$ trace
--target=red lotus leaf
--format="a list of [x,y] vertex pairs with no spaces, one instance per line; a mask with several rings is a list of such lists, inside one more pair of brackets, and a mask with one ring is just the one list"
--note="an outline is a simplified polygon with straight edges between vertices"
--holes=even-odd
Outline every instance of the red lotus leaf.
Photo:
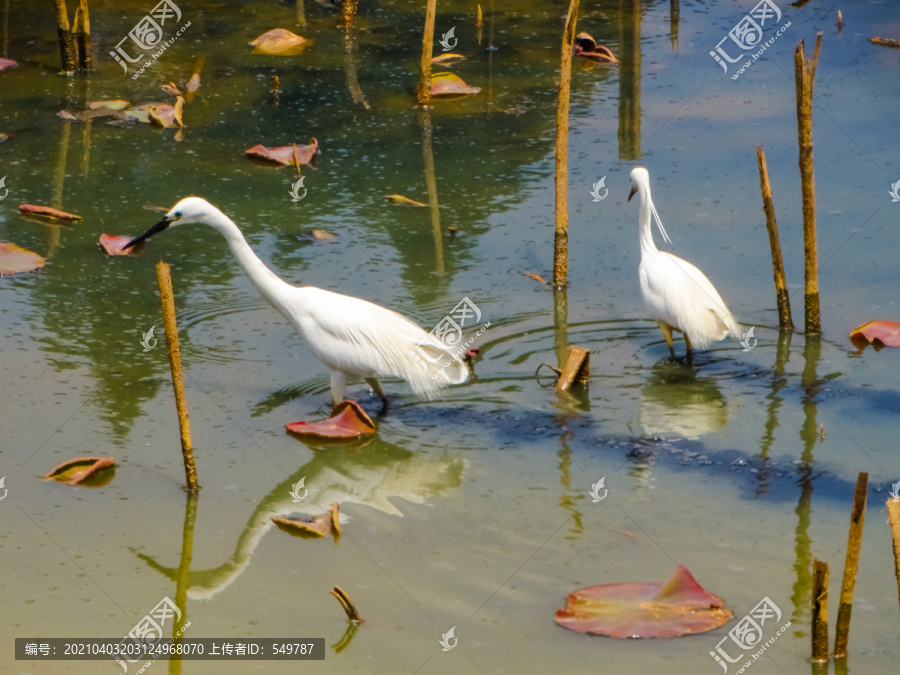
[[375,425],[359,404],[350,400],[343,400],[336,408],[331,417],[325,420],[314,422],[299,422],[286,425],[287,430],[301,437],[308,437],[322,439],[349,440],[355,439],[365,435],[375,433],[376,429]]
[[184,103],[184,98],[178,95],[175,105],[163,104],[158,105],[149,109],[149,119],[157,124],[166,128],[180,128],[184,126],[182,119],[182,115]]
[[876,350],[883,346],[900,347],[900,323],[885,321],[871,321],[853,329],[850,334],[850,339],[858,348],[863,349],[871,342],[875,346]]
[[316,155],[320,152],[317,140],[312,138],[309,145],[301,146],[294,145],[277,147],[266,147],[260,144],[245,151],[245,155],[251,158],[263,160],[280,164],[286,166],[294,165],[296,156],[296,164],[301,165],[310,165]]
[[5,58],[0,58],[0,72],[17,67],[17,62],[13,60]]
[[49,207],[26,204],[21,204],[19,208],[20,213],[45,217],[53,219],[77,222],[84,219],[77,215],[65,212]]
[[51,479],[73,485],[84,485],[88,487],[99,487],[106,484],[112,479],[114,472],[105,472],[115,466],[115,460],[111,457],[82,457],[65,461],[43,476],[45,480]]
[[327,534],[331,534],[336,540],[343,534],[339,524],[339,515],[338,502],[333,502],[331,512],[314,516],[300,515],[288,517],[272,516],[271,520],[282,530],[294,536],[307,539],[315,539],[322,538]]
[[557,611],[556,620],[561,626],[577,632],[620,638],[667,638],[713,630],[725,624],[734,613],[723,608],[724,600],[704,590],[684,566],[680,565],[665,584],[651,583],[631,583],[600,585],[577,590],[569,595],[566,608]]
[[144,241],[128,250],[123,250],[124,246],[133,239],[133,237],[108,235],[104,233],[100,235],[99,244],[108,255],[136,255],[144,245]]
[[478,93],[482,90],[477,87],[469,87],[458,75],[448,72],[433,74],[431,84],[431,97],[455,96],[459,96]]
[[41,268],[45,265],[45,260],[42,256],[20,247],[12,243],[0,242],[0,276],[26,272]]
[[279,55],[295,55],[301,53],[306,46],[312,42],[285,29],[273,29],[263,34],[248,44],[255,47],[254,54]]

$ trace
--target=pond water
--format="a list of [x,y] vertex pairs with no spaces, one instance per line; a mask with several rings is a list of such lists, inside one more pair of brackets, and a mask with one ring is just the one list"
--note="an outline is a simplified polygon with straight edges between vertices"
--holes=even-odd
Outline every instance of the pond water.
[[[300,26],[295,2],[183,2],[184,34],[136,81],[107,55],[154,3],[91,2],[96,71],[88,78],[62,78],[50,4],[8,0],[2,6],[2,55],[20,63],[0,78],[0,166],[10,194],[0,204],[0,237],[47,257],[44,269],[0,279],[0,470],[8,494],[0,504],[0,660],[9,674],[122,672],[118,665],[94,661],[15,661],[13,637],[122,637],[166,595],[176,600],[191,637],[325,637],[325,661],[156,662],[153,672],[490,673],[719,673],[710,651],[766,596],[792,625],[751,668],[755,674],[809,672],[812,559],[831,564],[831,613],[834,622],[856,473],[869,472],[869,499],[850,639],[849,672],[882,675],[900,659],[896,586],[884,503],[900,472],[897,449],[900,355],[891,349],[857,351],[846,336],[853,327],[873,319],[898,319],[897,208],[887,192],[900,177],[895,158],[898,51],[869,45],[868,36],[900,37],[900,11],[887,2],[779,4],[784,33],[735,81],[708,55],[753,3],[682,3],[676,18],[667,2],[583,3],[577,24],[620,57],[619,66],[573,67],[569,151],[569,286],[561,296],[522,273],[551,276],[556,93],[564,4],[539,2],[486,3],[479,43],[473,2],[440,3],[435,38],[454,27],[463,61],[451,69],[481,93],[417,111],[415,90],[424,12],[417,2],[361,3],[354,30],[346,37],[331,4],[306,1]],[[385,383],[392,405],[373,439],[348,445],[310,446],[285,433],[284,424],[330,414],[328,371],[242,274],[221,237],[209,227],[181,227],[154,238],[139,257],[106,257],[96,245],[101,233],[137,236],[159,219],[143,205],[169,207],[188,194],[203,196],[236,221],[262,259],[287,280],[363,298],[400,311],[430,329],[467,296],[491,324],[479,338],[474,377],[431,402],[417,400],[402,382]],[[749,352],[731,338],[698,355],[693,365],[673,361],[639,294],[637,200],[627,201],[630,170],[641,164],[650,171],[655,202],[677,253],[703,269],[759,344]],[[553,622],[568,593],[593,584],[664,581],[681,563],[736,616],[714,632],[672,640],[616,640],[570,633]],[[823,335],[803,336],[803,246],[792,51],[802,37],[810,56],[817,31],[825,32],[814,87],[814,145]],[[160,83],[184,84],[202,60],[202,85],[184,111],[183,140],[169,130],[64,122],[55,115],[95,100],[166,101]],[[160,258],[171,264],[200,494],[187,498],[154,267]],[[767,155],[797,333],[780,338],[755,152],[761,144]],[[255,165],[242,152],[253,145],[305,144],[314,136],[322,148],[315,170],[303,169],[306,198],[291,201],[295,170]],[[39,477],[65,459],[88,455],[116,457],[114,480],[96,490],[43,481]],[[555,365],[568,344],[591,350],[588,392],[558,397],[549,378],[533,376],[541,362]],[[275,528],[271,515],[320,512],[340,502],[344,534],[339,541],[297,539]],[[314,39],[300,56],[254,56],[246,42],[278,26]],[[42,225],[19,217],[21,203],[47,204],[85,217],[73,226]],[[345,588],[366,620],[354,634],[329,589]],[[388,193],[439,205],[437,209],[389,207]],[[379,401],[365,386],[347,392],[374,415]],[[155,326],[161,347],[145,352],[140,341]],[[458,644],[446,653],[438,642],[453,626]],[[598,503],[588,493],[602,477],[609,494]],[[302,478],[309,493],[301,505],[289,493]],[[604,176],[608,196],[596,202],[589,191]],[[272,74],[282,82],[278,100],[269,91]],[[329,242],[309,237],[311,229],[335,234]],[[838,8],[846,19],[840,37],[834,24]]]

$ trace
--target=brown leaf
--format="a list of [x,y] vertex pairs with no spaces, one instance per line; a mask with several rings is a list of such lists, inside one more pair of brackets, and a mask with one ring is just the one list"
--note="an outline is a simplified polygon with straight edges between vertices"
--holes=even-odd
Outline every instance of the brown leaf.
[[309,437],[321,439],[350,440],[375,433],[376,429],[375,425],[359,404],[350,400],[344,400],[336,406],[332,416],[325,420],[314,422],[299,422],[286,425],[288,431],[301,437]]
[[472,94],[476,94],[482,90],[477,87],[469,87],[463,80],[453,73],[447,72],[443,72],[432,75],[431,88],[431,97],[457,97]]
[[339,505],[337,501],[334,501],[332,505],[331,516],[331,530],[332,534],[335,538],[339,538],[342,534],[342,532],[339,521]]
[[338,236],[332,233],[328,232],[324,230],[317,229],[309,230],[309,236],[313,239],[323,241],[332,241],[337,240]]
[[251,158],[263,160],[280,164],[286,166],[295,165],[295,156],[297,165],[308,165],[312,167],[312,162],[316,154],[320,152],[317,140],[312,138],[309,145],[301,146],[296,146],[267,147],[260,144],[245,151],[245,155]]
[[603,45],[599,45],[588,33],[582,32],[574,38],[573,56],[578,57],[599,63],[617,63],[618,59],[613,54],[610,49]]
[[312,41],[308,40],[285,29],[273,29],[261,35],[257,38],[248,44],[255,47],[253,54],[280,55],[295,55],[301,53],[305,47],[309,45]]
[[115,466],[115,460],[111,457],[82,457],[65,461],[43,476],[45,480],[51,479],[73,485],[84,484],[89,487],[98,487],[109,482],[112,478],[113,472],[100,476],[100,473]]
[[150,120],[165,128],[182,128],[184,125],[182,119],[182,114],[184,103],[184,97],[178,96],[174,106],[166,104],[158,105],[149,109],[149,116]]
[[78,222],[84,219],[80,216],[57,210],[50,207],[30,205],[31,204],[23,204],[19,206],[19,211],[24,214],[25,213],[33,215],[42,216],[54,219]]
[[133,237],[108,235],[104,233],[100,235],[99,244],[108,255],[135,255],[144,248],[145,241],[127,250],[123,250],[124,246],[133,239]]
[[393,194],[386,197],[389,204],[397,206],[414,207],[425,207],[426,204],[416,201],[410,199],[397,194]]
[[178,96],[182,95],[182,93],[174,83],[175,82],[170,82],[160,86],[161,90],[171,95]]
[[18,246],[12,243],[0,242],[0,276],[26,272],[41,268],[45,265],[45,259],[41,256],[33,252]]
[[313,516],[297,514],[288,517],[278,516],[272,516],[271,520],[282,530],[294,536],[307,539],[321,539],[327,534],[332,535],[336,540],[340,538],[342,531],[339,524],[339,513],[338,502],[333,502],[331,512]]
[[547,283],[545,279],[539,275],[534,273],[522,273],[522,276],[532,279],[546,285]]

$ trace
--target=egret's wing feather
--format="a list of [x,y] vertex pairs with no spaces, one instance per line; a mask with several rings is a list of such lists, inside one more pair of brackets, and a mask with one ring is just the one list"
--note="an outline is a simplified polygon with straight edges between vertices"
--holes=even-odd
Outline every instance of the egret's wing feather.
[[417,395],[433,398],[443,386],[465,382],[468,377],[468,367],[445,346],[414,323],[397,313],[363,300],[319,289],[306,287],[295,289],[294,300],[287,309],[318,358],[330,368],[355,377],[391,376],[406,380]]

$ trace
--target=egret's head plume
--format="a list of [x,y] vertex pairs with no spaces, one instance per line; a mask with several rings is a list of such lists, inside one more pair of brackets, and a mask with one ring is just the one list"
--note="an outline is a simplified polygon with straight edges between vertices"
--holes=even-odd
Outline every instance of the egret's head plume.
[[645,199],[649,205],[650,211],[665,242],[671,243],[671,239],[667,235],[651,197],[649,172],[643,167],[637,167],[632,170],[630,176],[632,183],[632,188],[629,197],[629,201],[634,194],[640,193],[642,200]]

